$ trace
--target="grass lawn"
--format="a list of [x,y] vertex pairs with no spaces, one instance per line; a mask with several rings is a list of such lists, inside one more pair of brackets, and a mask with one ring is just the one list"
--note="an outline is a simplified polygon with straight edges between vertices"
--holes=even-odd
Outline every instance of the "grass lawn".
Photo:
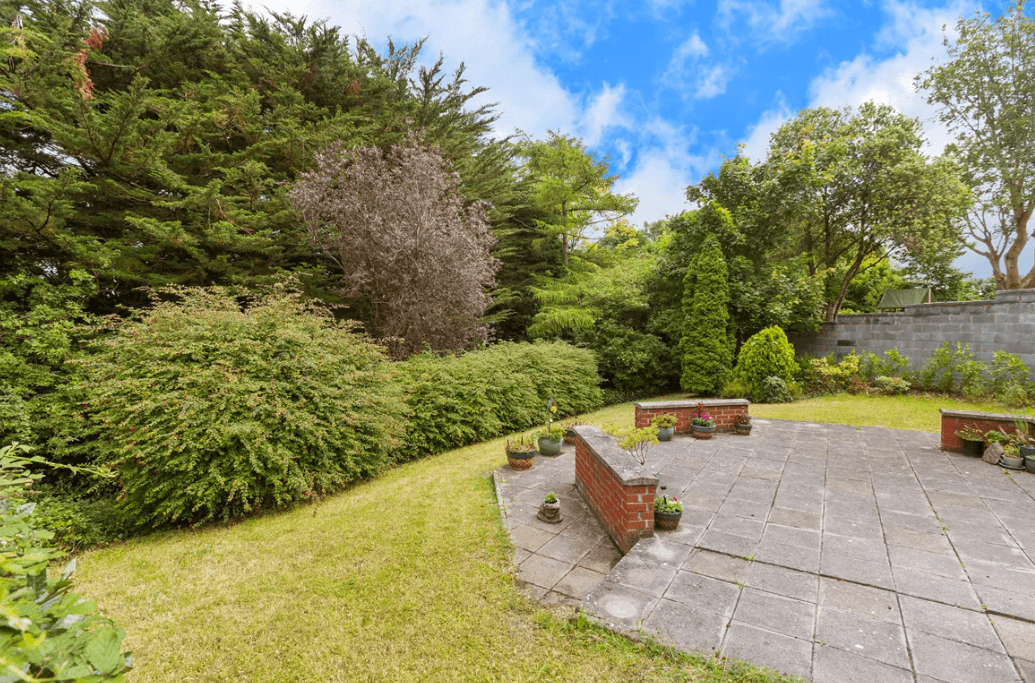
[[857,426],[871,426],[931,432],[939,432],[941,428],[939,408],[1018,414],[1024,411],[1014,411],[997,404],[988,402],[976,402],[946,397],[913,395],[887,397],[841,394],[783,404],[752,404],[749,411],[754,417],[806,421]]
[[[726,682],[771,680],[765,673],[745,665],[677,653],[656,646],[635,644],[591,626],[576,627],[568,620],[529,603],[513,587],[506,534],[501,527],[489,471],[505,463],[502,438],[413,463],[315,505],[230,526],[160,534],[80,556],[76,590],[96,601],[105,615],[115,618],[127,632],[126,647],[136,654],[131,681],[402,681],[677,681]],[[632,407],[628,403],[586,417],[586,422],[632,422]]]

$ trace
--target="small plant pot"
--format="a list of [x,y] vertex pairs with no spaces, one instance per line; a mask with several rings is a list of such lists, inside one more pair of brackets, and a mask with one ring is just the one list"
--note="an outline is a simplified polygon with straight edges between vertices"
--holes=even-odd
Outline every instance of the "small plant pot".
[[562,444],[562,440],[554,440],[544,437],[540,437],[538,440],[538,449],[540,454],[544,456],[556,456],[561,452]]
[[702,439],[710,439],[718,427],[716,425],[708,426],[693,425],[692,423],[691,428],[692,434],[696,437]]
[[672,530],[676,529],[681,518],[682,512],[661,512],[655,511],[654,515],[655,521],[655,528],[662,530]]
[[752,427],[752,425],[748,424],[734,424],[734,429],[736,434],[743,435],[750,435]]
[[573,445],[576,443],[576,435],[574,431],[569,429],[565,431],[563,439],[564,444]]
[[962,439],[963,455],[970,457],[981,458],[984,452],[985,446],[984,441]]
[[524,470],[531,469],[534,465],[534,458],[537,453],[536,451],[506,451],[509,465],[512,469],[519,470]]
[[1029,456],[1031,455],[1025,457],[1025,467],[1028,472],[1035,473],[1035,456]]
[[1035,458],[1035,447],[1025,446],[1019,446],[1019,453],[1021,457],[1030,458]]
[[1018,456],[1008,456],[1004,454],[1001,458],[1002,464],[1008,467],[1019,469],[1025,466],[1025,458]]
[[659,441],[666,442],[671,441],[674,435],[675,429],[674,427],[658,427],[658,437]]

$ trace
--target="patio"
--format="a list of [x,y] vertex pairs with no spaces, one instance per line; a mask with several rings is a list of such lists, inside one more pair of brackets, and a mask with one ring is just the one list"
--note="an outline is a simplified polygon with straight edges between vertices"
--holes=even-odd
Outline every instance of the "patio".
[[[663,492],[684,502],[683,518],[676,530],[642,540],[622,558],[574,488],[574,447],[553,458],[536,457],[536,468],[519,473],[505,466],[496,472],[505,522],[513,541],[518,576],[526,591],[542,602],[578,605],[619,631],[644,631],[680,649],[722,653],[817,682],[1035,682],[1035,475],[1012,471],[938,449],[939,434],[755,419],[751,437],[720,433],[708,441],[680,436],[649,451],[647,469],[658,473]],[[535,519],[539,503],[552,490],[561,498],[564,522],[554,525]]]

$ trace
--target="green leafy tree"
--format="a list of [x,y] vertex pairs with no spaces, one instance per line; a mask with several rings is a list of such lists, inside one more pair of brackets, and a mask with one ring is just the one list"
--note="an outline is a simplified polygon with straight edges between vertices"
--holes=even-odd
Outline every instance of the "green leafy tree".
[[[729,299],[726,263],[717,237],[710,233],[703,240],[698,253],[687,272],[684,282],[683,308],[684,316],[683,334],[679,347],[682,364],[681,388],[695,394],[714,393],[720,388],[732,364],[732,331],[729,327],[728,303]],[[721,207],[710,205],[709,211],[725,212]]]
[[927,91],[928,103],[940,106],[940,118],[957,137],[947,150],[956,156],[976,199],[967,219],[967,234],[975,241],[967,246],[990,262],[998,289],[1035,288],[1035,266],[1023,271],[1018,260],[1034,235],[1030,220],[1035,204],[1035,165],[1030,152],[1035,145],[1035,22],[1031,2],[1017,0],[994,22],[988,13],[957,21],[957,41],[945,40],[949,61],[931,67],[916,78],[917,88]]
[[589,228],[605,223],[610,223],[633,212],[639,202],[633,196],[613,193],[613,188],[619,177],[610,174],[607,159],[598,161],[579,139],[550,131],[548,140],[542,141],[525,140],[518,145],[518,153],[523,161],[522,174],[532,184],[532,202],[548,214],[536,223],[544,239],[560,241],[563,263],[567,266],[571,254]]
[[763,394],[766,380],[772,377],[778,378],[786,384],[792,381],[799,368],[795,360],[795,352],[784,331],[778,326],[772,326],[758,332],[745,342],[738,355],[736,370],[736,377],[750,386],[753,394]]
[[895,112],[891,107],[866,102],[856,112],[824,108],[806,109],[774,134],[764,172],[776,189],[769,220],[791,231],[796,248],[805,255],[810,276],[822,282],[824,320],[834,321],[844,301],[850,284],[863,270],[891,258],[920,272],[947,268],[964,248],[958,224],[970,203],[970,193],[959,179],[955,166],[946,158],[928,159],[922,152],[923,140],[918,122]]

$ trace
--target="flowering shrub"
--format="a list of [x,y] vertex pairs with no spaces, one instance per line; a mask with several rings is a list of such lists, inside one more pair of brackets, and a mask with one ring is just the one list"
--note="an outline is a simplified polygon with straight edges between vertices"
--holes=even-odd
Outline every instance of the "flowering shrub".
[[714,426],[714,419],[704,412],[704,407],[702,403],[698,403],[695,409],[695,411],[691,419],[691,424],[696,426],[709,427]]
[[666,513],[676,513],[682,511],[682,504],[674,497],[663,496],[661,497],[656,497],[654,503],[655,512]]

